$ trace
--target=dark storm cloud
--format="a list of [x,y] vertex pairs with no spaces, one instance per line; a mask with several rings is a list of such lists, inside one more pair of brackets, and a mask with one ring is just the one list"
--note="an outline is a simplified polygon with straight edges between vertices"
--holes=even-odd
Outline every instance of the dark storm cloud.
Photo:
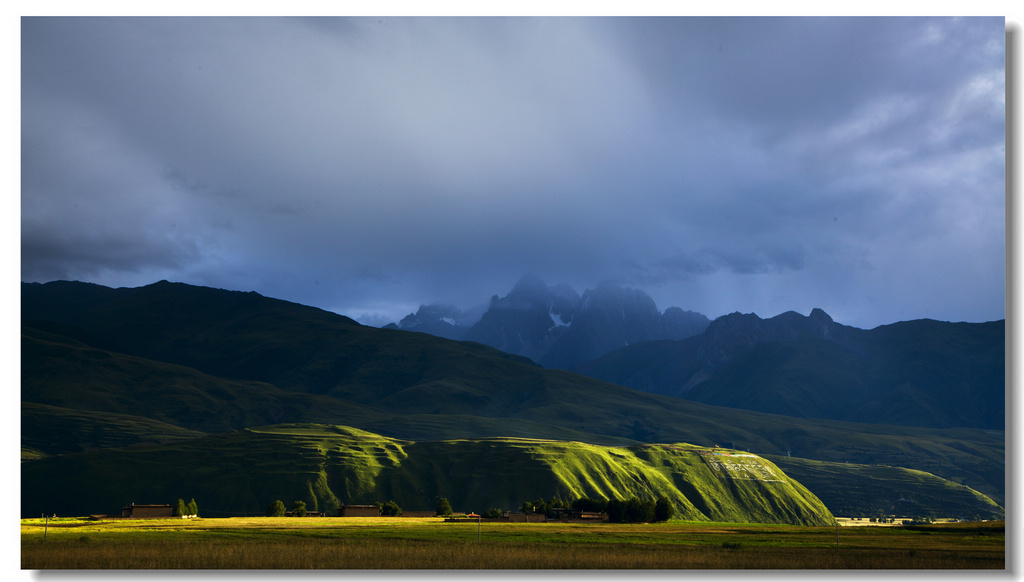
[[673,304],[714,316],[737,310],[766,314],[823,307],[840,322],[868,326],[917,317],[976,320],[1003,317],[1005,121],[1004,26],[1001,19],[413,18],[25,18],[22,27],[22,277],[26,280],[77,278],[113,285],[139,285],[163,278],[261,293],[367,317],[399,318],[424,302],[441,301],[468,307],[507,292],[523,272],[584,289],[608,278],[647,289],[663,309]]

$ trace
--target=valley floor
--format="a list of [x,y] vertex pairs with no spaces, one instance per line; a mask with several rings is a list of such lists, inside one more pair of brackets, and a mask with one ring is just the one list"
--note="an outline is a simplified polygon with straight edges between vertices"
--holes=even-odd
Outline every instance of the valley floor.
[[655,524],[447,523],[439,518],[254,518],[93,521],[81,517],[54,520],[28,519],[21,521],[21,566],[27,570],[72,569],[390,569],[1005,569],[1005,522],[953,523],[908,527],[843,527],[837,536],[837,528],[746,524],[673,522]]

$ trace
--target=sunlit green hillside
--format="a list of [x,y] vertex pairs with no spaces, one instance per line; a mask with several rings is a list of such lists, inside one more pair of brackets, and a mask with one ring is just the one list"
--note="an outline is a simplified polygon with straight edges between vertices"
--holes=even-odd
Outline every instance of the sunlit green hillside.
[[[409,510],[432,510],[439,498],[446,497],[457,510],[481,512],[492,507],[509,510],[537,497],[629,499],[634,496],[649,500],[665,495],[676,508],[677,516],[687,520],[811,524],[831,524],[831,515],[818,498],[763,457],[684,444],[612,447],[573,442],[510,438],[416,442],[393,439],[347,427],[305,424],[262,427],[163,446],[50,458],[26,464],[22,471],[38,487],[23,491],[22,514],[54,513],[68,515],[117,512],[124,503],[163,503],[186,497],[200,499],[206,516],[257,514],[275,500],[304,500],[309,508],[330,511],[341,503],[362,504],[392,500]],[[75,496],[67,496],[63,483],[76,482]]]

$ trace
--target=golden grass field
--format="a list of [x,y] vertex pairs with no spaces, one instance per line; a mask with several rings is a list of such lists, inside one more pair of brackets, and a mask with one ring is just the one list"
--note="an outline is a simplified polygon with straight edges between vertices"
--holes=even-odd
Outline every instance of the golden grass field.
[[447,523],[439,518],[239,518],[93,521],[84,518],[28,519],[21,522],[21,568],[29,570],[70,569],[519,569],[1005,569],[1004,522],[937,524],[913,529],[849,526],[840,528],[838,549],[835,528],[772,525],[675,522],[653,524]]

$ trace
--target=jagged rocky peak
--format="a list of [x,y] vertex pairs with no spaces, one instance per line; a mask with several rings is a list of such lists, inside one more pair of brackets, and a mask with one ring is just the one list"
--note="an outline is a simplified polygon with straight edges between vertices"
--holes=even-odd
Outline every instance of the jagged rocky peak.
[[792,311],[781,314],[769,320],[775,334],[780,339],[787,339],[799,337],[830,338],[839,327],[826,312],[819,308],[814,308],[808,317]]
[[589,289],[585,291],[581,299],[582,303],[581,310],[612,309],[626,311],[632,314],[657,317],[660,315],[652,298],[645,292],[641,290],[622,286],[615,282],[607,281],[601,283],[594,289]]
[[661,320],[662,333],[664,337],[671,339],[681,339],[703,333],[711,323],[706,315],[677,307],[669,307],[662,313]]
[[718,318],[711,323],[707,332],[713,340],[734,344],[752,344],[756,342],[810,337],[827,338],[833,337],[838,327],[827,313],[819,308],[814,308],[809,316],[804,316],[794,311],[785,312],[768,319],[762,319],[753,313],[745,314],[735,312]]
[[[594,288],[585,290],[582,296],[566,283],[549,286],[537,275],[528,272],[520,278],[505,297],[492,296],[490,302],[471,323],[464,323],[464,333],[457,338],[486,344],[501,350],[530,358],[548,367],[568,368],[575,364],[598,357],[611,350],[637,342],[664,339],[676,340],[700,334],[707,328],[709,321],[704,315],[672,307],[662,314],[651,297],[643,290],[625,287],[617,283],[606,281]],[[402,321],[401,328],[427,332],[454,339],[461,330],[459,318],[449,306],[422,306],[419,312]],[[456,328],[443,324],[455,321]]]
[[416,313],[412,313],[403,318],[398,324],[389,324],[388,328],[424,332],[450,339],[461,339],[469,328],[478,321],[486,307],[482,306],[467,310],[462,310],[453,305],[438,303],[420,306]]
[[557,296],[563,298],[574,298],[578,299],[579,295],[571,286],[566,283],[560,283],[550,287],[550,290]]
[[751,345],[764,337],[766,330],[765,321],[753,313],[743,314],[738,311],[718,317],[710,323],[705,335],[715,343],[723,343],[731,345]]
[[492,297],[490,308],[498,310],[534,311],[546,311],[559,316],[562,321],[570,321],[574,315],[580,302],[580,296],[572,287],[565,283],[560,283],[550,287],[538,276],[531,274],[525,274],[505,297],[499,299],[497,295]]
[[544,281],[539,277],[531,273],[527,273],[521,277],[510,292],[508,297],[519,296],[525,296],[546,295],[550,293],[550,290]]
[[826,312],[819,308],[813,308],[810,314],[809,319],[817,328],[821,336],[826,339],[834,337],[836,332],[840,327]]
[[427,323],[442,322],[455,326],[462,316],[462,311],[453,305],[447,304],[431,304],[429,305],[421,305],[416,313],[412,313],[403,318],[397,325],[403,329],[411,328]]
[[551,304],[554,294],[542,279],[532,274],[525,274],[505,297],[496,301],[492,297],[491,309],[532,310],[546,308]]
[[737,311],[719,317],[713,320],[710,331],[736,329],[755,326],[764,321],[756,313],[749,313],[745,314]]
[[823,310],[819,308],[813,308],[808,318],[816,323],[827,325],[834,323],[834,320]]
[[551,302],[549,308],[549,314],[555,326],[570,326],[579,308],[581,300],[580,295],[567,284],[562,283],[550,288],[552,293]]

